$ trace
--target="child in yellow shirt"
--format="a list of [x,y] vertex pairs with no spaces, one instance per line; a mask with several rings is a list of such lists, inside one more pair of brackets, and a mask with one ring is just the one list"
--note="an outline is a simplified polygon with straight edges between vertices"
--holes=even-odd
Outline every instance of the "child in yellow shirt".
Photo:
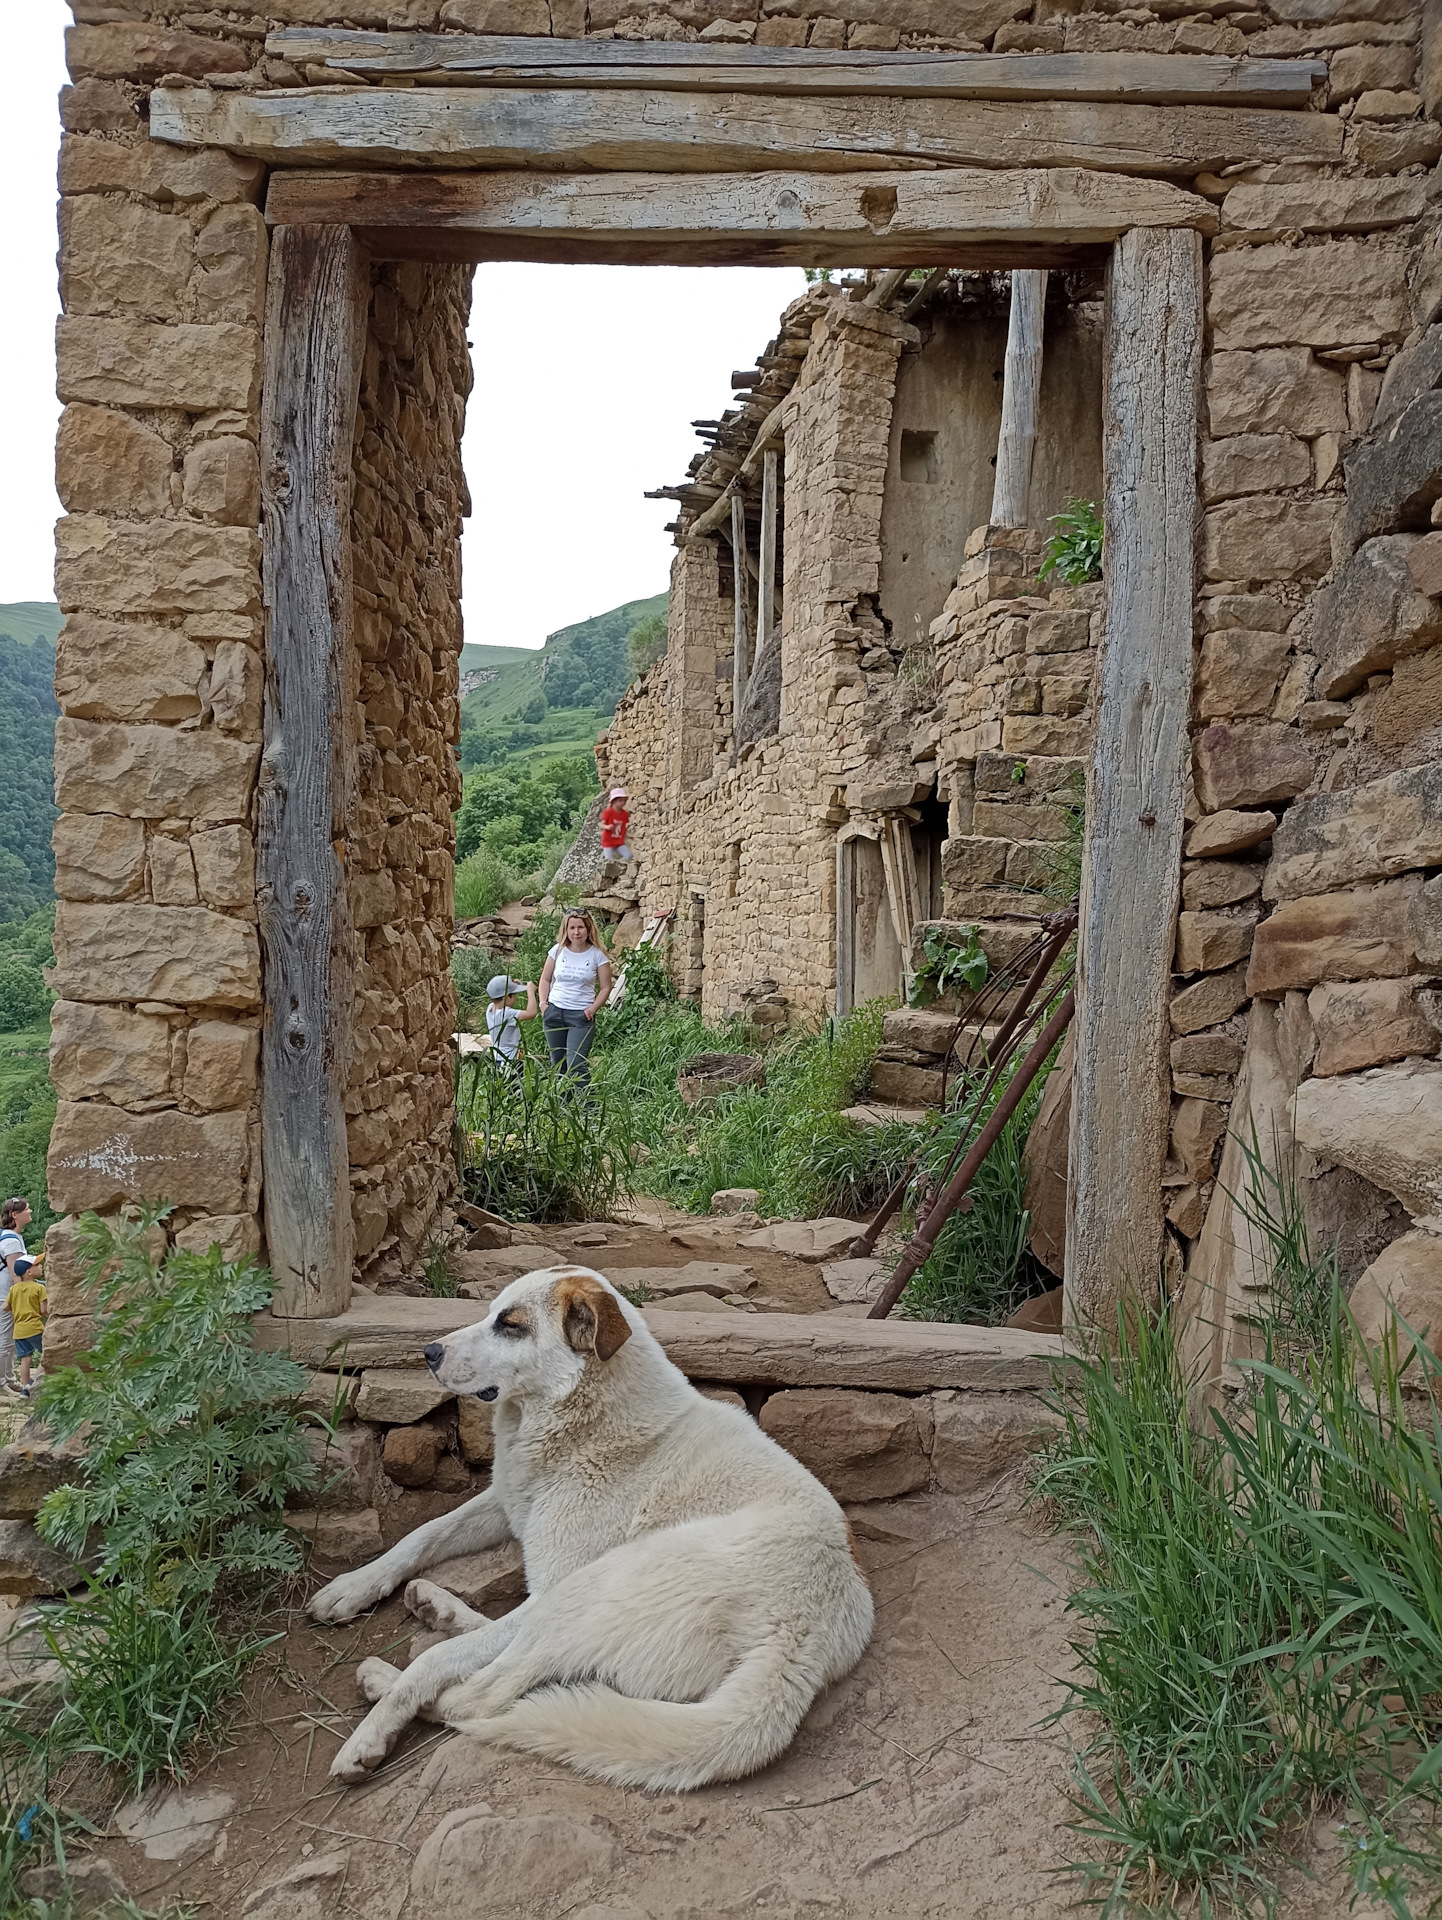
[[43,1325],[48,1313],[48,1293],[40,1282],[27,1277],[37,1263],[28,1259],[17,1259],[14,1266],[16,1278],[7,1295],[6,1306],[13,1319],[16,1358],[19,1363],[18,1379],[21,1393],[29,1397],[32,1362],[43,1350]]

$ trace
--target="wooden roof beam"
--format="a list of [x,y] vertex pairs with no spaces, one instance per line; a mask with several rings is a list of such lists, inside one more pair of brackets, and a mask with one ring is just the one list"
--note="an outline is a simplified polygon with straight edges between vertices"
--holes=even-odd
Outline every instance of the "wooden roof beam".
[[618,86],[657,85],[680,90],[929,96],[1001,100],[1056,99],[1304,108],[1328,69],[1318,60],[1250,59],[1216,55],[1132,54],[938,54],[919,50],[888,53],[655,42],[575,40],[514,36],[294,29],[271,33],[266,51],[275,57],[375,79],[474,85]]

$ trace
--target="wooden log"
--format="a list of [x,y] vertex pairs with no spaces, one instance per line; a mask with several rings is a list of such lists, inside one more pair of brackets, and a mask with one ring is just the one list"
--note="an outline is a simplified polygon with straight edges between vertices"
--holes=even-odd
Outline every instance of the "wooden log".
[[1191,676],[1197,425],[1202,337],[1201,241],[1194,234],[1133,232],[1117,243],[1110,277],[1104,421],[1106,492],[1106,628],[1097,675],[1096,733],[1087,797],[1087,834],[1081,909],[1074,1093],[1071,1107],[1065,1273],[1068,1321],[1114,1337],[1121,1304],[1156,1300],[1163,1241],[1162,1176],[1169,1120],[1168,1001],[1180,873]]
[[370,275],[365,257],[349,230],[286,227],[275,233],[270,256],[262,442],[266,687],[257,833],[257,895],[264,968],[262,1135],[266,1231],[277,1314],[313,1318],[343,1312],[350,1298],[353,1243],[344,1098],[354,991],[354,937],[344,864],[356,810],[346,671],[352,654],[350,515],[353,436],[366,333]]
[[777,542],[779,498],[778,453],[774,446],[767,446],[763,452],[759,557],[757,637],[756,644],[758,658],[770,646],[776,614]]
[[743,462],[718,499],[696,520],[688,531],[688,538],[699,538],[713,531],[724,523],[730,508],[729,501],[740,496],[748,482],[754,479],[759,469],[766,450],[780,435],[782,413],[785,404],[784,399],[768,414]]
[[1070,101],[1007,102],[816,96],[799,98],[631,89],[411,88],[398,90],[362,87],[246,93],[164,87],[151,94],[151,137],[192,146],[214,146],[283,166],[426,166],[715,172],[790,166],[811,172],[918,167],[1088,167],[1131,174],[1189,176],[1238,163],[1338,160],[1342,152],[1343,124],[1336,116],[1265,109],[1200,106],[1162,107]]
[[1011,172],[974,169],[903,173],[835,175],[791,172],[678,176],[526,173],[373,174],[277,172],[270,178],[268,216],[273,223],[334,222],[355,225],[376,256],[416,255],[475,260],[505,258],[776,262],[786,264],[1065,265],[1080,247],[1105,245],[1137,226],[1191,226],[1213,234],[1218,216],[1210,202],[1168,183],[1065,168]]
[[733,735],[744,705],[749,663],[748,626],[747,614],[748,578],[744,500],[739,490],[730,495],[734,607],[733,640]]
[[1027,100],[1141,101],[1169,105],[1210,103],[1304,108],[1328,69],[1318,60],[1249,60],[1225,56],[1145,54],[945,54],[908,51],[889,53],[672,43],[294,29],[269,35],[267,51],[296,65],[313,63],[346,74],[443,78],[447,83],[636,86],[779,93],[879,94]]
[[1031,471],[1037,428],[1043,362],[1044,316],[1047,279],[1046,271],[1014,271],[1011,276],[1009,326],[1004,362],[1002,410],[990,524],[1007,528],[1027,527]]

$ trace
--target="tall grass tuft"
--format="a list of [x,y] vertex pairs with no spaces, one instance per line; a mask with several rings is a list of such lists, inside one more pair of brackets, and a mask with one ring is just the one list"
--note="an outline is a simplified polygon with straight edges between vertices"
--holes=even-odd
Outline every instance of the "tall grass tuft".
[[[1115,1352],[1071,1365],[1057,1400],[1065,1423],[1037,1481],[1075,1531],[1083,1579],[1069,1604],[1084,1629],[1073,1644],[1083,1667],[1068,1706],[1095,1715],[1101,1729],[1078,1764],[1077,1825],[1094,1856],[1078,1866],[1105,1914],[1166,1883],[1195,1892],[1205,1912],[1220,1898],[1272,1900],[1276,1854],[1301,1808],[1327,1798],[1358,1805],[1384,1825],[1412,1795],[1437,1806],[1442,1769],[1442,1445],[1442,1362],[1405,1334],[1374,1351],[1360,1340],[1342,1299],[1330,1254],[1312,1256],[1293,1189],[1280,1179],[1266,1185],[1250,1219],[1272,1252],[1278,1316],[1261,1330],[1266,1357],[1244,1365],[1235,1401],[1196,1426],[1194,1383],[1185,1377],[1169,1317],[1119,1325]],[[1394,1851],[1388,1873],[1442,1884],[1442,1856]],[[1296,1342],[1298,1289],[1315,1338],[1307,1353]],[[1292,1363],[1279,1363],[1279,1333]]]
[[556,1074],[546,1061],[527,1057],[513,1070],[483,1056],[461,1062],[458,1102],[462,1150],[462,1184],[466,1199],[508,1219],[540,1222],[607,1218],[624,1191],[631,1143],[628,1112],[598,1089]]

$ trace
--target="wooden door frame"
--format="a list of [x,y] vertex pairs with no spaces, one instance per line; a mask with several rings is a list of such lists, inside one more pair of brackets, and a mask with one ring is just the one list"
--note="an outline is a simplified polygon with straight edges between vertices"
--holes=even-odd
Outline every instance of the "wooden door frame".
[[[605,174],[280,173],[273,177],[268,213],[275,231],[265,372],[267,402],[301,383],[312,471],[321,480],[348,460],[354,412],[354,282],[339,274],[328,298],[332,324],[284,325],[306,259],[426,258],[444,261],[532,257],[564,262],[661,257],[707,264],[834,256],[866,225],[868,265],[1067,265],[1110,245],[1106,379],[1107,633],[1099,663],[1082,909],[1076,1088],[1072,1109],[1066,1290],[1072,1318],[1105,1328],[1130,1290],[1153,1293],[1163,1242],[1161,1182],[1170,1107],[1167,1006],[1180,866],[1192,647],[1203,235],[1215,221],[1207,204],[1166,184],[1102,174],[1036,191],[1036,175],[953,173],[644,175],[648,196],[670,195],[665,232],[642,240],[622,220],[631,183]],[[330,754],[324,796],[302,803],[285,770],[298,750],[283,725],[299,672],[311,698],[336,691],[349,627],[334,587],[348,576],[348,512],[335,514],[320,545],[293,521],[298,489],[277,487],[278,439],[268,426],[263,454],[267,473],[267,745],[259,876],[266,969],[265,1150],[267,1233],[285,1312],[332,1313],[348,1294],[351,1262],[343,1096],[349,1037],[345,833],[325,839],[325,823],[347,818],[345,755]],[[300,851],[313,891],[282,886]],[[778,240],[774,207],[795,185],[785,237]],[[296,1045],[298,1003],[311,1009],[302,1044]],[[335,1195],[328,1228],[316,1220],[322,1196]],[[877,231],[878,190],[889,218]]]

